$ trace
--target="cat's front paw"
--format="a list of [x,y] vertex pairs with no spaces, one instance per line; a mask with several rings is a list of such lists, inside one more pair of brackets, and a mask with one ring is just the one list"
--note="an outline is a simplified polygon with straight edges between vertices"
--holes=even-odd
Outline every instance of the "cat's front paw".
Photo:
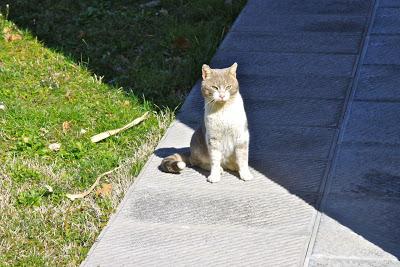
[[253,175],[252,174],[249,170],[244,170],[246,171],[241,171],[239,172],[240,178],[241,179],[244,181],[249,181],[253,179]]
[[211,183],[216,183],[220,181],[221,179],[221,175],[219,174],[211,174],[207,177],[207,181]]

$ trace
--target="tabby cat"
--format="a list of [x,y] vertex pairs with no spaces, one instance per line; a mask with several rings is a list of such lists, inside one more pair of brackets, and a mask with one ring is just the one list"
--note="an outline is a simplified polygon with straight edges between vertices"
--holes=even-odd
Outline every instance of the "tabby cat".
[[160,167],[164,172],[178,173],[185,168],[187,164],[201,168],[210,171],[207,181],[213,183],[220,181],[223,169],[234,171],[238,171],[241,179],[247,181],[253,178],[248,165],[249,135],[247,119],[242,98],[239,92],[239,85],[236,77],[237,63],[235,63],[231,66],[224,69],[212,69],[207,65],[202,65],[202,79],[201,90],[205,101],[204,114],[204,119],[201,126],[195,131],[191,139],[190,146],[190,155],[176,154],[171,155],[163,159]]

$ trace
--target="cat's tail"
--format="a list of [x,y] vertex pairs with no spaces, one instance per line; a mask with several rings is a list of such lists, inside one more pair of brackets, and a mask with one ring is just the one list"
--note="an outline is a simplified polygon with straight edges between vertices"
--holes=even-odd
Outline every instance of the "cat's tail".
[[190,164],[190,155],[189,153],[185,154],[184,153],[178,154],[180,153],[175,153],[175,154],[168,156],[164,158],[160,166],[161,170],[165,172],[172,173],[180,173],[186,166],[186,165]]

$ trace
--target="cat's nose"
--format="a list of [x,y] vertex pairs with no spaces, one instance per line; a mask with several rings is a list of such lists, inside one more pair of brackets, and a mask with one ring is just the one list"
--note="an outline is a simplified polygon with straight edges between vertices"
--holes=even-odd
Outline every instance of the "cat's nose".
[[222,100],[225,96],[225,92],[220,92],[219,95]]

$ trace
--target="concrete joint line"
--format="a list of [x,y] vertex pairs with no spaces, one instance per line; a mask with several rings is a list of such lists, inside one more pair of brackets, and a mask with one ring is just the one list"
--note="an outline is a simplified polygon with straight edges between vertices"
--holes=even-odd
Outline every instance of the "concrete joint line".
[[308,244],[303,262],[301,265],[305,266],[309,266],[310,259],[315,243],[321,219],[330,189],[332,181],[332,172],[336,164],[338,153],[338,145],[343,138],[344,133],[354,99],[357,84],[360,74],[360,69],[366,54],[368,43],[377,9],[379,4],[379,0],[372,0],[370,11],[364,30],[362,40],[360,45],[361,49],[360,50],[353,68],[353,78],[348,90],[348,93],[345,100],[344,108],[342,112],[341,120],[338,127],[339,131],[332,143],[329,158],[330,159],[329,164],[320,188],[321,197],[317,204],[318,210],[315,219],[310,239]]

